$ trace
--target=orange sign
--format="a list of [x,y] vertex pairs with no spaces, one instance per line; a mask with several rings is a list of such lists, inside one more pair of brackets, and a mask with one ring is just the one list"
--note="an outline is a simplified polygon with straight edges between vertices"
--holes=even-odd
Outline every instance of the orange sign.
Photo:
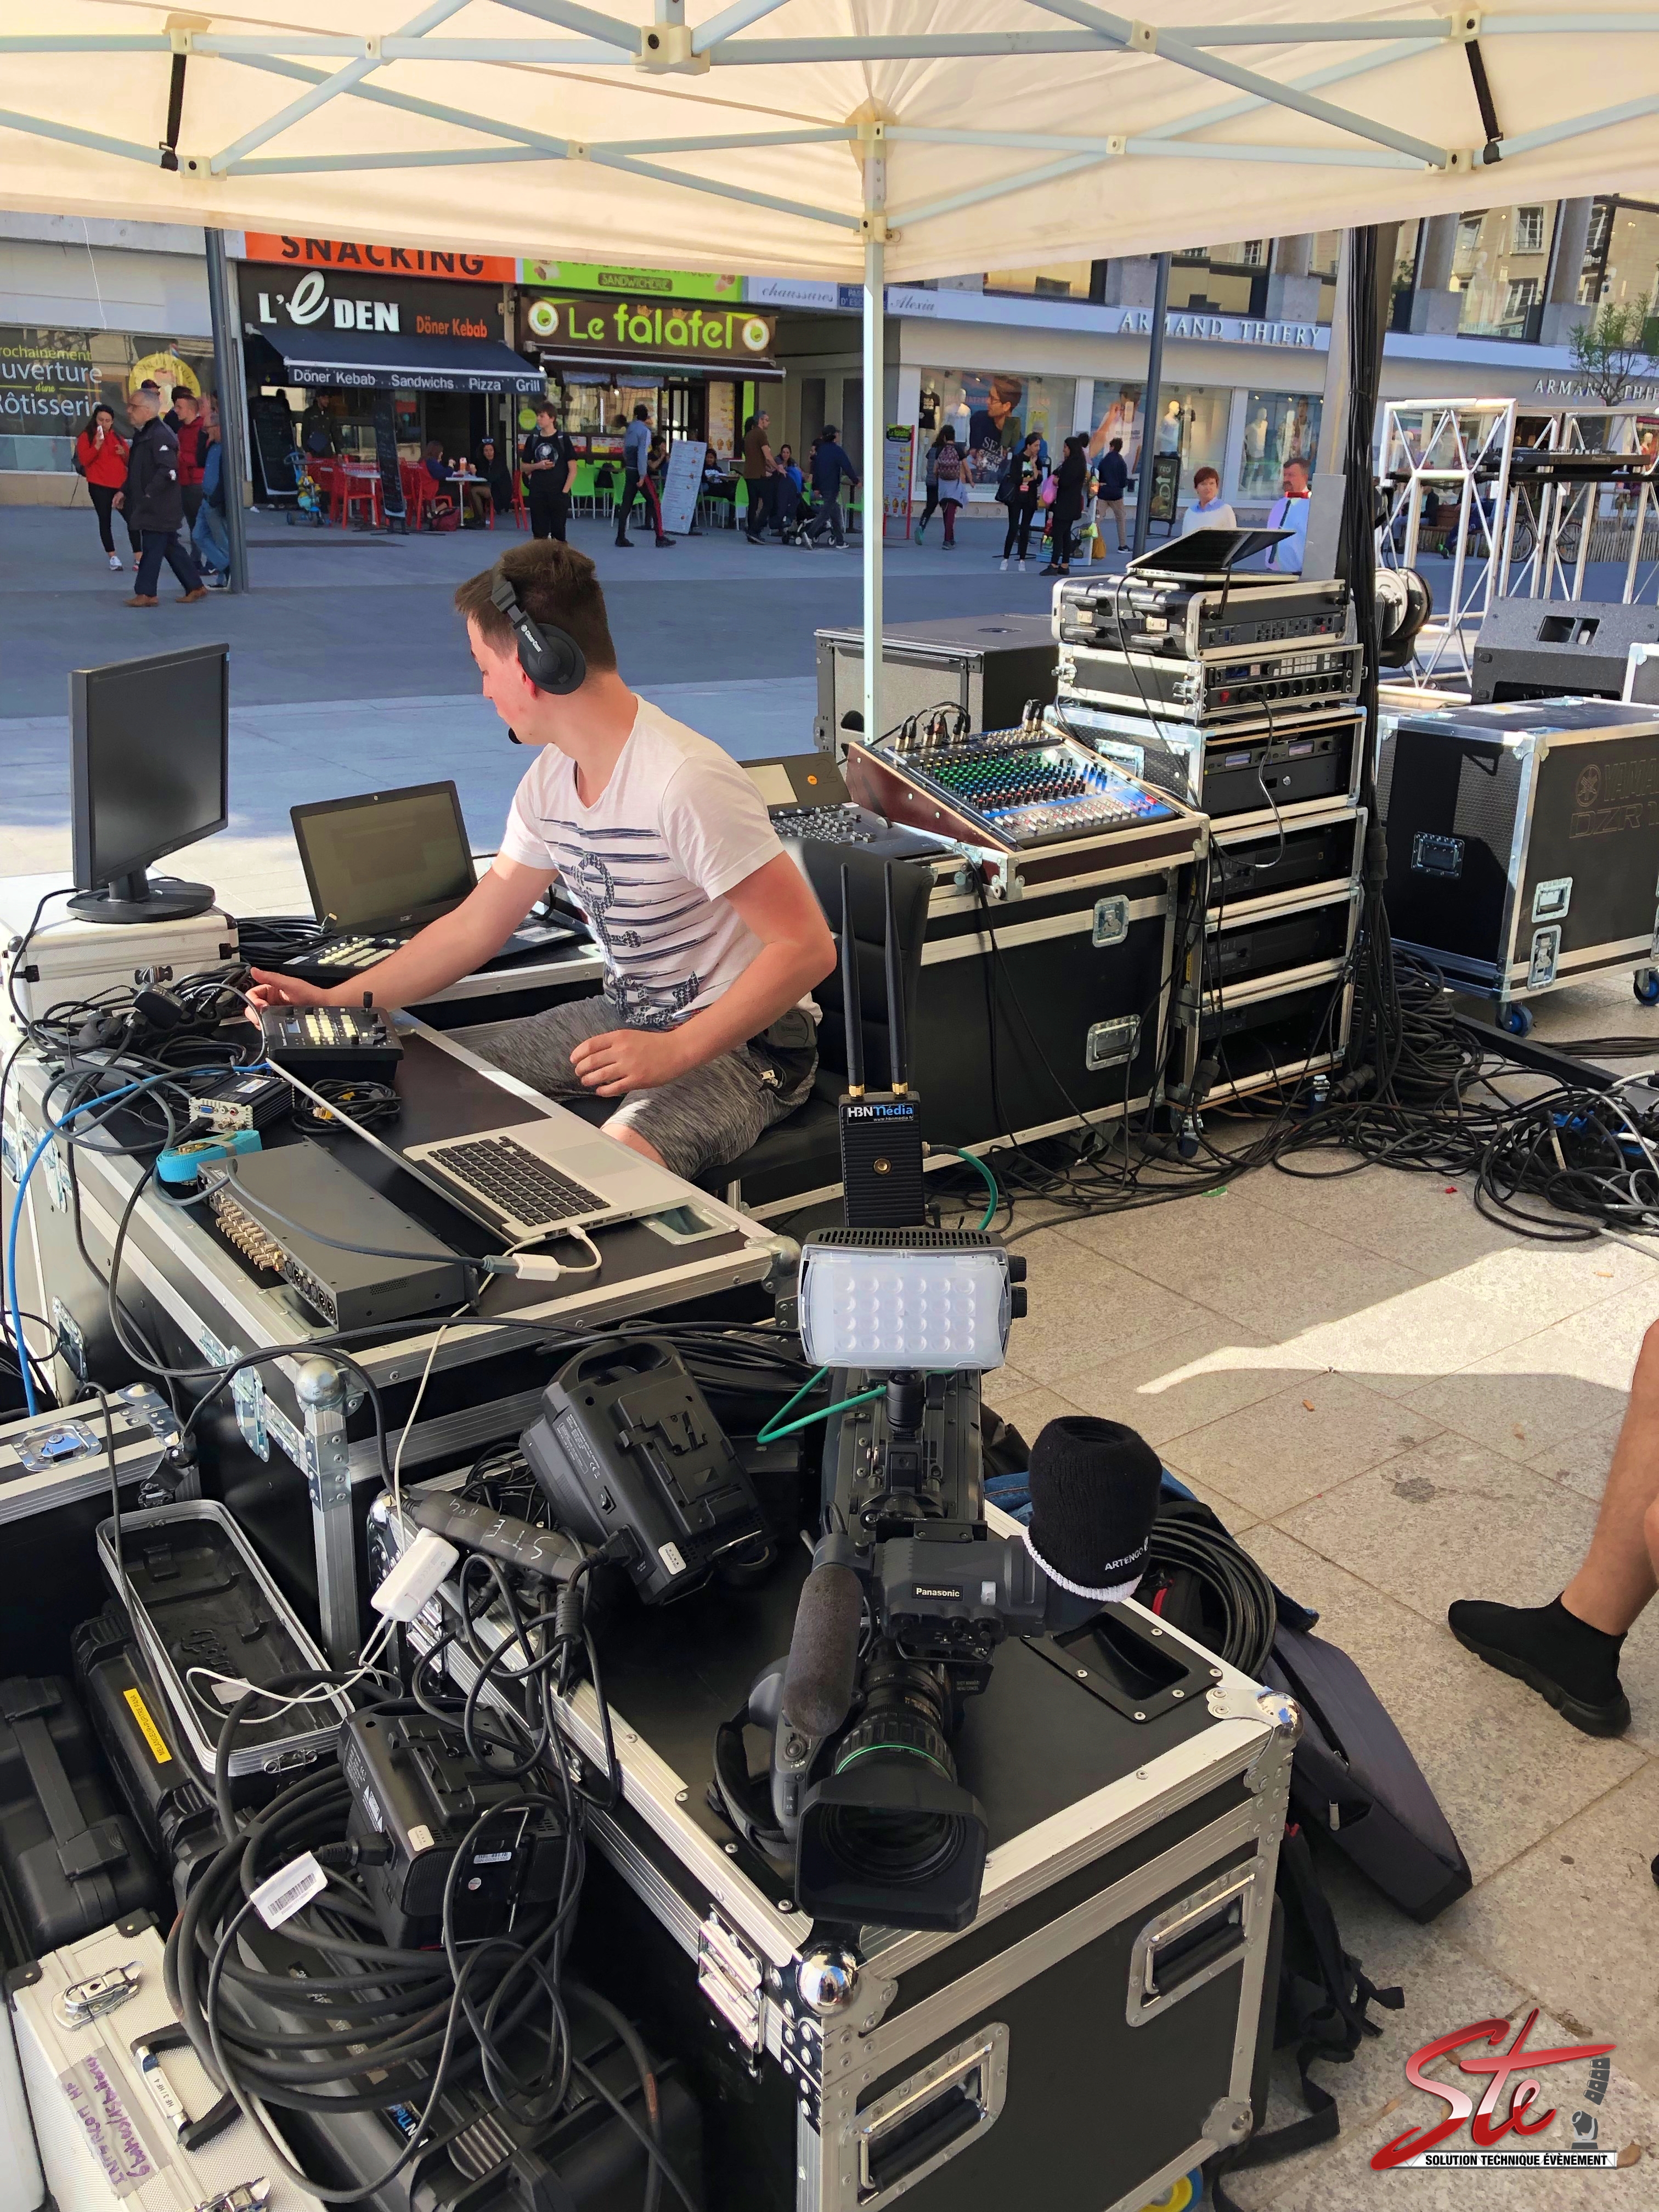
[[331,240],[247,231],[245,234],[245,258],[252,262],[280,264],[295,267],[374,270],[405,276],[437,276],[492,283],[514,283],[519,266],[512,257],[484,256],[447,250],[396,247]]

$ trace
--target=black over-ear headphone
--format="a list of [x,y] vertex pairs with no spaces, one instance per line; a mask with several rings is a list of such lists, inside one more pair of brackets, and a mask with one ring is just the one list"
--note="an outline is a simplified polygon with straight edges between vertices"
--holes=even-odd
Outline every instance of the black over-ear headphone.
[[522,606],[512,580],[498,573],[492,585],[490,595],[493,604],[507,617],[514,629],[519,661],[527,677],[541,690],[558,696],[572,693],[584,683],[587,669],[584,653],[576,641],[563,629],[537,623]]

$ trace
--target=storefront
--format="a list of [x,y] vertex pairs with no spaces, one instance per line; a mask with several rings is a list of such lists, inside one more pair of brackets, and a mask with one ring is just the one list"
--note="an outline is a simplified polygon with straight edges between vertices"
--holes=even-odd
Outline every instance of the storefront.
[[72,244],[48,218],[9,217],[0,243],[0,502],[64,504],[86,495],[72,467],[75,441],[95,404],[108,403],[125,434],[126,397],[148,378],[169,394],[179,385],[198,394],[213,390],[215,379],[200,230],[149,226],[158,242],[148,250],[121,249],[110,242],[124,228],[100,222],[76,222]]
[[386,482],[389,506],[399,462],[418,462],[434,440],[447,459],[477,459],[483,436],[509,437],[520,402],[540,397],[543,380],[503,340],[503,318],[517,264],[510,260],[248,234],[240,282],[256,498],[282,498],[293,490],[295,449],[375,461]]
[[526,260],[518,302],[518,342],[520,353],[540,364],[565,428],[583,459],[598,462],[620,458],[623,432],[639,404],[669,436],[706,442],[723,464],[740,450],[742,422],[784,374],[773,357],[776,318],[743,301],[744,280],[738,276]]

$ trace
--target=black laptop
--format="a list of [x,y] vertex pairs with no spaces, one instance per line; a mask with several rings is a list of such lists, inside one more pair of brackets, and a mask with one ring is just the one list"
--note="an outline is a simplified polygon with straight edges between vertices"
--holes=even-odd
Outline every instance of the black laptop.
[[[477,877],[455,783],[447,781],[295,806],[291,818],[320,937],[281,964],[281,971],[325,987],[366,974],[434,920],[459,906],[475,887]],[[532,919],[523,925],[486,966],[504,964],[573,942],[580,933],[562,922]]]

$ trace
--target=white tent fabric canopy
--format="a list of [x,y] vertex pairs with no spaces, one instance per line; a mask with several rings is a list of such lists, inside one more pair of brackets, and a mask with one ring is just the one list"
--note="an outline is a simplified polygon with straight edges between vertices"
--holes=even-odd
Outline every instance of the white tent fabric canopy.
[[[1606,187],[1659,195],[1659,9],[1635,5],[1437,12],[1428,0],[1148,0],[1149,22],[1069,0],[743,0],[689,21],[684,0],[440,0],[406,17],[403,0],[289,0],[270,18],[252,1],[202,15],[118,0],[0,0],[0,205],[22,210],[150,218],[520,253],[846,279],[866,276],[865,245],[883,240],[888,281],[1310,230]],[[176,168],[161,151],[179,62],[183,64]],[[1482,69],[1491,90],[1485,119],[1474,79]]]

